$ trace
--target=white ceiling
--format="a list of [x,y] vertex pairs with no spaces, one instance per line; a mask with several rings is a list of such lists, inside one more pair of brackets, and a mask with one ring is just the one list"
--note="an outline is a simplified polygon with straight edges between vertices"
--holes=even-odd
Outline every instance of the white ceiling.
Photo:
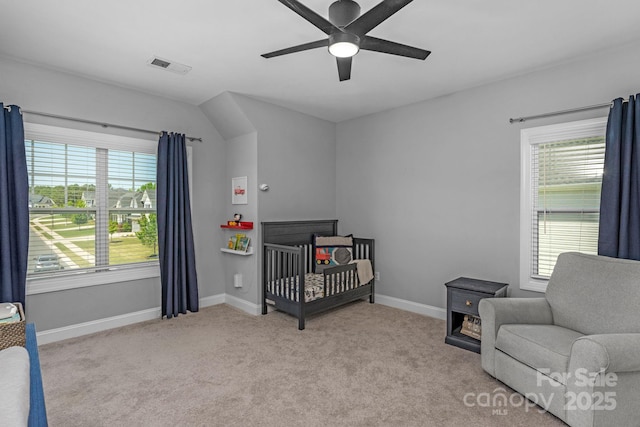
[[[199,105],[225,91],[242,93],[336,122],[443,95],[567,61],[640,39],[640,0],[416,0],[368,34],[430,50],[433,54],[423,61],[364,51],[354,57],[351,81],[339,82],[334,58],[323,48],[270,59],[261,58],[260,54],[324,38],[324,34],[276,0],[55,0],[0,0],[0,55]],[[150,67],[146,63],[153,55],[192,66],[193,70],[185,76]],[[325,17],[331,0],[301,0],[304,4]],[[363,13],[380,0],[359,0]]]

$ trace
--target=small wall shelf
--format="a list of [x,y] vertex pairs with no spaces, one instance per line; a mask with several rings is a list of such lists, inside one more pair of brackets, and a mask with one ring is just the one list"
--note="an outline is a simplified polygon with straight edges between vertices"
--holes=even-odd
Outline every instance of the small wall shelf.
[[253,248],[251,247],[249,247],[247,251],[242,251],[234,250],[226,248],[220,248],[221,251],[227,253],[244,256],[252,255],[253,253]]
[[238,222],[238,225],[232,225],[224,224],[220,225],[220,228],[227,229],[253,230],[253,222],[248,222],[242,221],[244,222]]

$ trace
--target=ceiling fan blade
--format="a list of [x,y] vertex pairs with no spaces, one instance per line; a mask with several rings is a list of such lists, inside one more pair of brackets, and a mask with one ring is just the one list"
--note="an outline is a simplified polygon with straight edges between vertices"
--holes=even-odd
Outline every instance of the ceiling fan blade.
[[365,36],[360,43],[360,49],[396,55],[406,57],[424,60],[432,51],[425,50],[410,46],[390,41],[369,36]]
[[349,80],[351,76],[352,57],[343,58],[337,57],[337,63],[339,76],[339,80],[342,81]]
[[364,35],[384,21],[414,0],[384,0],[362,15],[354,21],[345,27],[345,31],[354,33],[361,36]]
[[270,58],[288,54],[317,48],[322,47],[326,47],[330,44],[328,39],[320,40],[299,45],[264,54],[260,55],[265,58]]
[[333,32],[341,30],[326,19],[296,0],[277,0],[289,8],[329,36]]

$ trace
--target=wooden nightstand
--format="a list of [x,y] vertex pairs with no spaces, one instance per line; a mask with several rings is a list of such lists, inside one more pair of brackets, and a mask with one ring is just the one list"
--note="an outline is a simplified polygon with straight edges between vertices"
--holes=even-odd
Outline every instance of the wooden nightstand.
[[460,333],[464,315],[470,315],[478,317],[478,305],[480,300],[484,298],[505,297],[507,292],[508,284],[487,281],[463,277],[461,277],[445,284],[447,288],[447,334],[445,342],[480,354],[480,340],[471,337]]

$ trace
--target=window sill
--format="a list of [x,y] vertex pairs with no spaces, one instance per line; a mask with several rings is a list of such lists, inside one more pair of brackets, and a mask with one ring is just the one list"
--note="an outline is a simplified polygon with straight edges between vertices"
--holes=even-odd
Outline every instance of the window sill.
[[132,268],[128,266],[120,268],[116,266],[105,272],[80,271],[76,273],[61,275],[57,277],[37,278],[27,278],[27,295],[40,294],[93,286],[151,278],[160,276],[159,264],[147,265]]
[[536,292],[545,293],[547,288],[548,280],[529,279],[528,281],[525,281],[521,284],[520,289],[530,291]]

